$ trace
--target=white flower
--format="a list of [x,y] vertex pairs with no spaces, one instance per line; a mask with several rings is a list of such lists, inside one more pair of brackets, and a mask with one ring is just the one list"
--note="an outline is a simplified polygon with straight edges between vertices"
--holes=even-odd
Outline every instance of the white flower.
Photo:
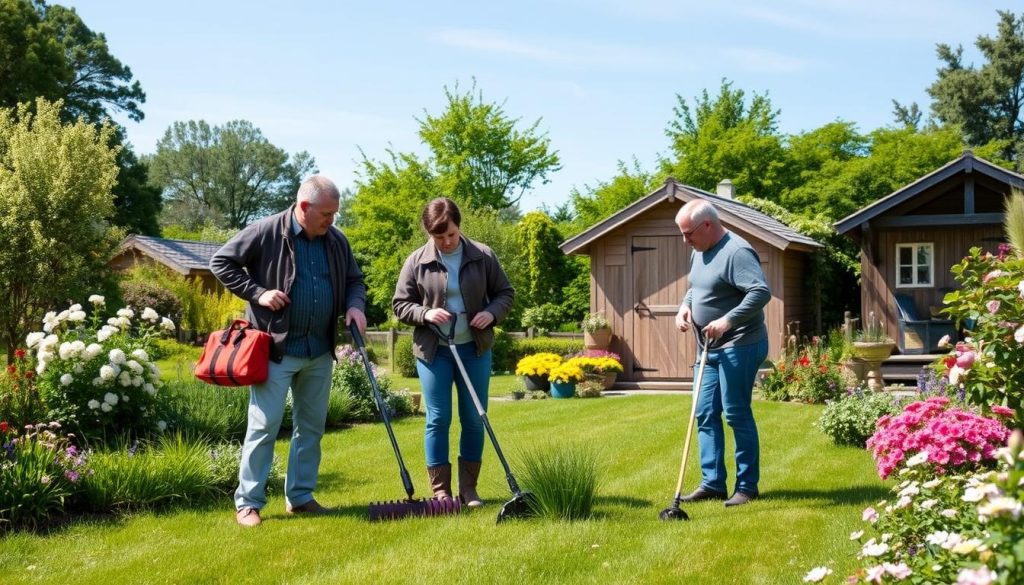
[[82,353],[83,359],[90,360],[101,354],[103,350],[102,346],[97,343],[90,343],[85,349]]
[[118,381],[122,386],[127,387],[131,385],[132,378],[130,372],[126,370],[123,370],[118,377]]
[[117,404],[118,400],[118,396],[113,393],[109,392],[104,395],[104,402],[113,406]]
[[965,555],[984,548],[980,539],[974,538],[975,539],[964,540],[955,544],[955,545],[951,547],[951,551],[956,554],[961,554]]
[[161,318],[156,311],[150,307],[146,307],[142,312],[141,319],[155,323]]
[[83,365],[81,363],[77,363],[73,366],[72,370],[74,374],[79,374],[83,373],[84,369]]
[[95,386],[100,386],[104,385],[104,381],[101,377],[97,376],[92,381],[92,385]]
[[44,351],[49,352],[54,350],[58,347],[59,343],[59,339],[57,335],[53,334],[49,334],[40,342],[39,347],[39,351]]
[[61,385],[66,386],[70,385],[74,380],[72,374],[66,373],[61,376],[60,381]]
[[116,313],[118,317],[121,317],[129,319],[135,316],[135,312],[131,309],[126,307],[126,308],[119,309]]
[[928,535],[925,539],[928,544],[936,545],[940,545],[945,542],[949,535],[949,533],[945,531],[937,531]]
[[156,394],[156,388],[150,383],[145,383],[143,387],[143,390],[152,396]]
[[[872,507],[867,507],[862,513],[862,521],[868,521],[874,523],[878,518],[878,514],[876,510]],[[884,501],[878,504],[880,505],[884,505]]]
[[106,341],[112,335],[117,332],[117,329],[109,326],[105,324],[101,329],[97,331],[97,341],[102,342]]
[[910,568],[906,564],[901,562],[900,564],[883,563],[886,572],[894,577],[898,580],[903,580],[910,576],[912,572]]
[[960,367],[954,364],[950,369],[948,374],[949,384],[955,386],[958,384],[960,377],[964,374],[965,370]]
[[877,565],[879,566],[867,567],[866,570],[865,581],[870,582],[881,583],[881,580],[885,573],[885,568],[881,565]]
[[938,499],[928,499],[920,503],[920,507],[923,509],[930,509],[938,503]]
[[979,487],[968,487],[961,498],[963,501],[972,503],[981,501],[985,496],[987,491],[984,486]]
[[121,396],[121,400],[124,402],[129,402],[129,396],[126,394],[122,394]]
[[94,294],[94,295],[89,296],[88,301],[94,305],[100,306],[105,304],[105,299],[103,296]]
[[161,322],[161,326],[166,330],[171,331],[175,331],[175,325],[173,321],[167,317],[163,317]]
[[95,410],[99,409],[100,408],[100,404],[97,400],[93,399],[94,400],[90,400],[87,404],[90,409]]
[[134,376],[131,380],[131,385],[135,387],[141,387],[144,382],[143,378],[140,376]]
[[109,381],[114,379],[117,374],[112,366],[108,365],[103,365],[100,369],[99,374],[101,378],[105,381]]
[[1011,497],[1002,496],[1004,497],[995,497],[978,507],[978,515],[980,520],[984,522],[993,517],[998,516],[1008,516],[1016,520],[1022,515],[1022,503]]
[[933,479],[923,483],[922,486],[927,489],[931,489],[941,484],[942,480],[938,478]]
[[876,543],[874,539],[870,539],[862,548],[862,555],[876,557],[882,555],[889,550],[889,546],[884,543]]
[[833,572],[832,569],[825,567],[816,567],[807,573],[807,575],[803,578],[803,582],[814,583],[820,582],[827,576]]
[[26,348],[32,348],[46,337],[46,332],[33,332],[28,334],[26,338]]
[[954,509],[945,509],[940,512],[940,515],[946,518],[953,518],[957,515],[957,511]]
[[145,361],[149,361],[149,357],[147,353],[144,349],[140,348],[132,351],[131,355],[138,360],[145,362]]
[[1017,328],[1014,333],[1014,337],[1015,341],[1019,344],[1024,344],[1024,326]]
[[67,320],[74,322],[79,322],[84,321],[86,317],[86,312],[79,310],[77,310],[70,313]]
[[112,411],[112,407],[109,403],[105,402],[104,402],[100,405],[100,409],[104,412],[110,412]]
[[126,355],[123,350],[116,348],[110,351],[108,355],[111,364],[120,365],[125,364],[126,360]]
[[75,303],[68,308],[68,312],[70,313],[83,310],[82,309],[82,305],[79,303]]
[[985,567],[981,567],[977,569],[972,569],[966,568],[961,570],[958,575],[956,585],[989,585],[994,582],[998,578],[998,574]]
[[167,423],[163,420],[159,420],[157,423],[157,427],[160,432],[161,432],[165,431],[167,427]]
[[[907,459],[905,465],[908,467],[912,467],[928,462],[928,454],[926,451],[922,451]],[[918,493],[916,490],[916,483],[911,486],[915,488],[914,494]]]
[[911,496],[901,496],[899,500],[895,503],[894,508],[897,509],[902,509],[907,507],[911,505],[912,501],[913,501]]
[[863,536],[864,532],[863,530],[859,530],[859,531],[852,532],[850,535],[850,540],[858,540]]
[[58,322],[66,320],[71,312],[70,309],[66,309],[57,314],[56,317],[56,321]]
[[134,360],[129,360],[126,364],[129,369],[136,374],[141,374],[144,370],[143,366]]

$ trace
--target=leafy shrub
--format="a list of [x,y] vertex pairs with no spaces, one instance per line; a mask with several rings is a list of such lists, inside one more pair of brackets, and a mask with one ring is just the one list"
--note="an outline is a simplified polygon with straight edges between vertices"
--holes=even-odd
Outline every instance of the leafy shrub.
[[126,306],[133,308],[137,313],[148,307],[151,308],[161,315],[167,316],[179,322],[182,310],[181,303],[174,293],[166,288],[152,282],[134,281],[128,281],[121,284],[121,294]]
[[100,311],[104,305],[104,298],[93,294],[90,300],[94,306],[91,318],[86,323],[86,314],[78,303],[58,314],[50,311],[44,318],[43,331],[30,333],[26,340],[29,350],[34,352],[40,395],[48,410],[47,418],[61,422],[88,437],[99,437],[127,432],[143,432],[159,425],[155,417],[158,389],[161,385],[158,369],[149,356],[157,336],[174,328],[174,323],[149,308],[145,309],[136,322],[134,310],[126,308],[117,310],[117,314],[100,327]]
[[521,456],[522,482],[526,490],[532,492],[535,497],[534,512],[539,516],[561,520],[582,520],[591,516],[600,482],[597,455],[588,448],[577,446],[562,446],[523,452]]
[[532,327],[541,331],[548,331],[556,328],[565,320],[564,313],[561,306],[549,302],[533,307],[528,308],[524,310],[522,318],[522,324],[524,328]]
[[[935,473],[942,474],[954,471],[972,470],[995,459],[995,451],[1006,442],[1011,432],[1000,421],[984,417],[969,411],[949,407],[950,399],[943,397],[932,397],[909,404],[895,417],[884,416],[878,420],[875,432],[866,444],[875,458],[880,477],[885,479],[906,460],[928,465]],[[996,406],[998,416],[1012,416],[1013,411]]]
[[592,398],[601,397],[604,387],[602,383],[597,381],[587,380],[577,385],[576,391],[576,395],[581,398]]
[[211,292],[206,291],[201,280],[187,278],[162,266],[142,264],[135,267],[127,275],[128,280],[154,283],[172,292],[181,304],[181,317],[180,326],[185,329],[205,334],[221,328],[234,319],[243,317],[245,310],[245,302],[225,289]]
[[416,366],[416,359],[413,353],[413,344],[411,335],[403,335],[398,337],[395,347],[395,364],[393,364],[393,370],[399,373],[403,377],[407,377],[414,378],[418,377]]
[[[217,492],[229,495],[233,493],[238,484],[238,478],[241,456],[241,445],[236,442],[218,442],[208,447],[212,477],[212,486]],[[271,470],[267,480],[266,490],[268,494],[276,493],[283,488],[283,476],[281,459],[275,454],[272,460]]]
[[62,511],[65,499],[73,492],[84,461],[77,448],[71,444],[68,437],[56,434],[60,427],[58,423],[26,425],[23,434],[5,422],[0,422],[0,526],[0,530],[15,528],[34,528],[42,524],[51,514]]
[[902,409],[902,401],[892,394],[881,392],[866,392],[860,388],[850,391],[840,399],[829,402],[818,422],[818,427],[838,445],[848,445],[864,448],[869,437],[874,433],[876,421],[883,416],[898,414]]
[[503,329],[497,326],[494,330],[495,335],[494,344],[492,348],[492,370],[495,372],[510,372],[513,368],[514,361],[512,359],[515,340]]
[[[377,420],[378,414],[372,386],[361,357],[348,345],[339,347],[336,353],[338,361],[334,368],[332,376],[332,392],[343,392],[348,396],[347,414],[352,422],[369,422]],[[412,404],[407,394],[392,392],[390,379],[378,372],[376,366],[372,365],[377,384],[391,417],[395,418],[412,414]]]
[[794,400],[806,403],[823,403],[840,397],[845,389],[845,380],[838,364],[840,357],[833,353],[834,344],[815,336],[810,342],[798,348],[788,347],[779,360],[773,364],[772,370],[762,376],[757,383],[762,397],[769,400]]
[[215,440],[240,440],[244,438],[247,424],[249,397],[248,387],[238,388],[228,388],[212,386],[194,379],[188,379],[168,383],[163,391],[164,399],[161,415],[172,428],[192,436],[199,435]]
[[1014,584],[1024,582],[1024,524],[1020,520],[1024,498],[1024,439],[1018,429],[1010,440],[1009,446],[999,449],[997,470],[935,477],[933,471],[911,457],[897,473],[902,482],[892,487],[892,499],[867,508],[861,514],[872,536],[865,541],[865,531],[860,529],[850,536],[862,546],[858,556],[864,564],[847,582],[889,582],[889,578],[915,583],[971,583]]
[[16,428],[21,428],[44,418],[45,409],[36,384],[36,374],[33,369],[27,351],[18,348],[14,353],[14,361],[8,365],[5,372],[0,375],[0,420]]

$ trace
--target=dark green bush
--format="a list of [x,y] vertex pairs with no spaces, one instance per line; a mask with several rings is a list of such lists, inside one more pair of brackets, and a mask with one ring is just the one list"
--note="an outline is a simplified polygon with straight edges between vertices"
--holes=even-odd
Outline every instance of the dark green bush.
[[162,316],[170,318],[177,324],[180,320],[182,312],[182,304],[175,294],[166,288],[155,283],[135,280],[121,283],[121,295],[126,305],[132,308],[138,313],[147,307],[151,308]]
[[402,335],[397,338],[395,349],[395,362],[392,369],[401,376],[406,377],[418,377],[416,366],[416,359],[413,353],[411,335]]
[[515,341],[508,333],[501,328],[495,327],[495,340],[492,349],[492,371],[498,373],[503,373],[513,371],[515,367],[515,363],[512,359]]
[[509,365],[505,370],[514,372],[516,363],[527,355],[544,352],[553,353],[564,356],[575,354],[583,349],[583,339],[576,339],[541,337],[530,339],[515,339],[513,347],[509,354]]

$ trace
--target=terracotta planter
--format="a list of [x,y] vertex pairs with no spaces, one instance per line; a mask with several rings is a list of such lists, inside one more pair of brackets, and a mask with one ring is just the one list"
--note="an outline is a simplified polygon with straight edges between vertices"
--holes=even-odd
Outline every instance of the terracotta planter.
[[603,329],[600,329],[593,332],[584,332],[584,344],[587,349],[607,349],[611,342],[613,334],[611,328],[607,328]]
[[873,391],[883,391],[885,386],[881,371],[881,364],[892,352],[896,344],[892,342],[874,342],[854,341],[853,346],[853,359],[855,363],[851,369],[857,374],[859,381],[866,381],[869,389]]
[[535,391],[539,390],[544,391],[548,391],[550,387],[549,379],[546,376],[534,375],[522,376],[525,388],[531,391]]

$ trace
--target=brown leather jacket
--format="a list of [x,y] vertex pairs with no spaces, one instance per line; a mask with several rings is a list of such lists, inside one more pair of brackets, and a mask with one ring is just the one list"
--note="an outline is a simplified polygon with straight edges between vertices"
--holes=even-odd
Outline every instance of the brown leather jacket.
[[[424,316],[430,308],[445,308],[448,273],[437,254],[435,244],[429,242],[413,252],[406,260],[399,276],[392,302],[393,311],[401,322],[416,326],[413,336],[413,351],[415,356],[429,363],[433,360],[439,341],[438,335],[428,328]],[[496,318],[492,325],[484,330],[469,328],[479,356],[494,344],[494,326],[502,321],[512,306],[514,290],[492,250],[485,245],[462,236],[461,240],[464,248],[459,275],[459,284],[466,308],[466,318],[470,320],[479,312],[486,310]]]

